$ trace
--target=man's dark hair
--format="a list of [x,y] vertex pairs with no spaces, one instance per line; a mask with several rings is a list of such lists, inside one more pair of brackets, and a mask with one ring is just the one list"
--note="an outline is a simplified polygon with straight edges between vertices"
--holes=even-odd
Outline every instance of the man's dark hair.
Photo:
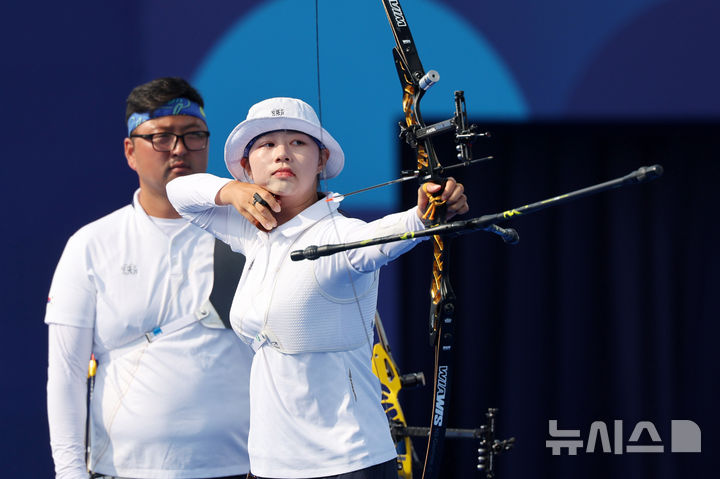
[[132,90],[127,99],[126,118],[126,124],[132,113],[143,113],[152,111],[163,105],[169,101],[178,98],[186,98],[204,107],[204,102],[199,92],[184,79],[177,77],[162,77],[138,86]]

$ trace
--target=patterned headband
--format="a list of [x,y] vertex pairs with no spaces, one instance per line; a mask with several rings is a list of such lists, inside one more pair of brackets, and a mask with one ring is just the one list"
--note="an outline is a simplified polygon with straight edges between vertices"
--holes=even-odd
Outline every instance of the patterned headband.
[[206,122],[206,117],[202,106],[185,98],[176,98],[150,112],[134,113],[128,118],[128,136],[141,124],[148,120],[163,116],[178,115],[185,115],[194,116]]

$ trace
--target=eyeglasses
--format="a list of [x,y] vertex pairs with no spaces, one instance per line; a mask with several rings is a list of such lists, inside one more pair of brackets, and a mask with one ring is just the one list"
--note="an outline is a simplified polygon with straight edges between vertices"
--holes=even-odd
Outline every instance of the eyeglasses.
[[200,151],[205,149],[208,143],[208,139],[210,135],[209,131],[192,131],[180,135],[169,132],[165,132],[149,134],[134,134],[129,136],[132,138],[141,138],[151,142],[154,150],[160,152],[167,152],[171,151],[176,147],[178,139],[182,140],[183,144],[188,151]]

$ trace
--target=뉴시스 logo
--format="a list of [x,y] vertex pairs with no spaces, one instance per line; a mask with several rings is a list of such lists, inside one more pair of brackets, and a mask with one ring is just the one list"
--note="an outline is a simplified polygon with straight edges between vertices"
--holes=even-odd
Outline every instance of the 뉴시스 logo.
[[[623,449],[623,429],[624,425],[622,420],[614,420],[612,432],[613,441],[611,446],[610,432],[605,422],[601,421],[594,421],[590,426],[587,436],[587,442],[585,448],[586,453],[598,452],[619,454],[628,453],[665,453],[665,444],[652,421],[640,421],[635,424],[627,442]],[[701,453],[701,428],[692,420],[671,420],[670,429],[670,453]],[[546,440],[546,447],[551,448],[553,455],[562,455],[564,450],[570,455],[577,455],[579,449],[584,448],[580,429],[562,430],[558,429],[558,421],[554,419],[548,421],[548,433],[552,439]],[[645,431],[651,440],[649,444],[640,442]]]

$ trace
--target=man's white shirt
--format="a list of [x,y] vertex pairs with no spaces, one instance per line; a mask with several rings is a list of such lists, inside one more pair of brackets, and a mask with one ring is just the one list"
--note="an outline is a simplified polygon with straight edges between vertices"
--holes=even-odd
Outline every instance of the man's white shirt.
[[90,349],[99,361],[92,404],[91,465],[94,471],[125,477],[166,478],[198,478],[239,474],[249,470],[246,439],[249,426],[248,376],[252,353],[230,330],[209,328],[198,322],[153,343],[145,343],[111,358],[108,352],[120,348],[167,322],[198,310],[208,298],[212,289],[214,237],[191,224],[156,226],[137,201],[137,191],[131,204],[79,229],[69,240],[58,265],[51,285],[45,320],[50,326],[48,412],[57,477],[88,477],[74,475],[84,467],[85,382]]

